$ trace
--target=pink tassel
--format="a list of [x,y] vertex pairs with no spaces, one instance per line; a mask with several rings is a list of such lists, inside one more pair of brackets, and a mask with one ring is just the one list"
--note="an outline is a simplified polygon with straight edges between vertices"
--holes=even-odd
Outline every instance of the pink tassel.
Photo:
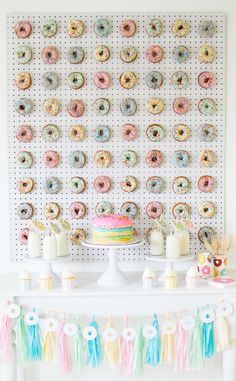
[[63,324],[60,332],[59,339],[59,353],[61,365],[62,369],[64,374],[67,374],[71,372],[72,370],[72,360],[70,344],[68,338],[68,337],[64,332],[63,327],[64,329],[64,324]]
[[1,317],[0,324],[0,363],[7,363],[12,361],[13,359],[13,350],[11,333],[12,329],[12,319],[6,315],[5,314]]
[[[134,341],[126,340],[121,334],[120,343],[120,347],[121,365],[121,369],[122,373],[126,376],[129,376],[132,372],[133,367],[134,349]],[[128,324],[127,318],[126,319],[126,328]]]
[[189,364],[188,343],[188,331],[183,329],[179,322],[178,322],[176,335],[175,352],[175,371],[179,372],[183,371],[187,371],[189,368]]

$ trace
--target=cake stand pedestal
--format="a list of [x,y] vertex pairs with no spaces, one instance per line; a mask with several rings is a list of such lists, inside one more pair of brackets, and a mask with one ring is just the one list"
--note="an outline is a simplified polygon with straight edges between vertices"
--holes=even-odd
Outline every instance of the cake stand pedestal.
[[159,256],[155,255],[157,256],[149,255],[145,255],[145,258],[150,261],[162,263],[164,263],[166,264],[166,268],[164,272],[160,274],[159,280],[160,282],[164,282],[165,271],[168,269],[174,270],[174,264],[177,263],[185,262],[194,260],[194,255],[185,255],[175,258],[167,258],[167,257],[163,255]]
[[66,256],[62,257],[58,257],[53,260],[45,260],[43,257],[31,258],[28,257],[24,258],[24,262],[30,264],[34,265],[37,264],[43,264],[45,268],[45,270],[52,273],[53,282],[57,284],[60,283],[60,278],[56,273],[53,268],[53,265],[56,263],[65,263],[70,261],[71,260],[71,256]]
[[118,287],[124,285],[128,282],[125,276],[119,267],[118,262],[118,249],[131,248],[135,248],[140,246],[144,244],[144,240],[140,238],[136,238],[128,243],[114,245],[108,244],[107,245],[95,243],[91,240],[80,241],[82,245],[87,247],[107,249],[108,259],[108,267],[106,271],[102,274],[98,280],[98,284],[101,286],[110,287]]

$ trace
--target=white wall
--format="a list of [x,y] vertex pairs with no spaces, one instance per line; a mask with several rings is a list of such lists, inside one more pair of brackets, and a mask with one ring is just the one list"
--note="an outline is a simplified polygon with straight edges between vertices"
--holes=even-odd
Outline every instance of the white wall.
[[[222,11],[227,13],[227,64],[226,71],[227,79],[226,88],[227,116],[226,124],[227,128],[226,133],[226,227],[227,231],[236,237],[236,199],[235,195],[236,187],[236,111],[236,44],[235,40],[236,32],[236,4],[235,0],[202,0],[195,1],[191,0],[181,0],[183,1],[169,0],[160,1],[154,0],[121,0],[117,1],[107,0],[87,0],[83,2],[78,0],[63,1],[57,0],[42,0],[38,1],[32,0],[4,0],[0,6],[0,50],[1,54],[0,63],[0,136],[0,197],[1,201],[0,224],[1,240],[0,263],[0,271],[12,270],[18,266],[9,263],[8,256],[8,185],[7,174],[8,170],[7,157],[7,124],[6,101],[7,101],[6,82],[6,22],[5,18],[7,13],[12,12],[59,12],[114,11],[189,11],[208,12]],[[171,380],[171,372],[156,373],[151,371],[148,375],[149,380],[151,381],[157,378],[164,380]],[[204,380],[209,374],[217,380],[219,379],[219,363],[216,368],[213,361],[208,366]],[[59,373],[55,370],[51,376],[47,375],[44,379],[50,379],[59,381]],[[233,245],[232,252],[232,261],[236,267],[236,260],[235,245]],[[89,374],[85,377],[80,378],[85,381],[93,381],[94,375]],[[102,379],[106,380],[106,374],[101,370],[98,374],[97,379]],[[189,376],[183,377],[173,376],[173,380],[188,380]],[[38,376],[34,372],[28,379],[39,380]],[[193,381],[199,377],[198,373],[190,376]],[[122,378],[111,376],[114,381]],[[107,373],[107,379],[110,378],[112,373]]]

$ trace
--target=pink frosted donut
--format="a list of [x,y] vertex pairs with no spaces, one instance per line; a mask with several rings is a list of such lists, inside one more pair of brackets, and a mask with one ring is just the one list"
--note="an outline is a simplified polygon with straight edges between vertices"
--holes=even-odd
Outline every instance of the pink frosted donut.
[[111,85],[111,79],[110,74],[104,71],[99,71],[101,72],[96,73],[94,77],[94,83],[97,88],[102,89],[106,89],[110,87]]
[[135,126],[131,124],[126,124],[122,126],[121,131],[121,137],[123,140],[130,141],[134,141],[136,139],[137,135],[137,130]]
[[85,108],[85,107],[84,103],[80,100],[76,99],[72,100],[71,99],[67,106],[67,110],[69,114],[73,117],[79,117],[83,115]]
[[27,228],[23,229],[19,232],[18,238],[21,244],[26,245],[28,244],[28,241],[29,229]]
[[20,126],[19,126],[16,132],[16,136],[19,141],[19,142],[26,143],[31,141],[33,137],[33,132],[31,128],[31,126],[27,125],[22,125]]
[[157,45],[151,45],[146,51],[146,57],[148,60],[149,61],[153,63],[157,63],[161,61],[163,57],[163,51],[161,47]]
[[58,61],[59,57],[59,53],[56,47],[52,46],[46,46],[42,51],[41,56],[44,63],[49,64],[54,64]]
[[95,190],[99,193],[105,193],[109,191],[111,186],[111,181],[109,177],[105,176],[98,176],[95,180],[94,182],[94,186]]
[[147,205],[146,209],[146,213],[149,218],[156,219],[160,217],[163,212],[163,208],[161,203],[159,202],[151,202]]
[[81,202],[75,202],[71,204],[69,210],[70,214],[73,219],[79,219],[84,217],[86,213],[86,209],[85,205]]
[[201,192],[210,193],[213,191],[214,187],[214,178],[212,176],[206,175],[201,177],[200,177],[198,181],[198,187]]
[[16,23],[15,27],[15,31],[16,35],[20,38],[26,38],[31,34],[32,28],[30,22],[26,21],[20,21]]
[[163,160],[163,156],[161,151],[157,150],[150,150],[147,154],[145,160],[149,167],[158,167],[162,164]]
[[123,37],[131,37],[135,34],[136,30],[136,25],[134,21],[130,19],[126,20],[123,20],[120,25],[120,32]]
[[51,168],[57,167],[59,163],[60,159],[59,154],[55,151],[49,150],[51,151],[46,151],[43,156],[43,161],[45,166]]
[[180,115],[184,114],[188,112],[190,106],[189,99],[184,97],[178,97],[180,98],[176,98],[173,103],[173,109],[175,113]]
[[203,71],[205,72],[200,73],[198,77],[198,82],[201,87],[207,89],[207,88],[211,88],[213,87],[215,83],[215,79],[213,73],[212,73],[208,71]]

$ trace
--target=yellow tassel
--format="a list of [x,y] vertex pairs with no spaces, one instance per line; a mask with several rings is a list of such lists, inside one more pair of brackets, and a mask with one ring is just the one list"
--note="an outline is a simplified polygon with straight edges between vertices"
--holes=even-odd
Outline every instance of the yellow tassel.
[[216,314],[215,325],[215,331],[216,347],[216,351],[219,352],[229,349],[230,345],[229,338],[229,328],[227,320],[225,317],[219,314]]
[[[175,351],[175,346],[174,333],[169,333],[165,331],[162,332],[162,336],[161,355],[161,363],[164,364],[164,365],[173,363],[174,359]],[[168,319],[164,322],[164,326],[169,323],[170,323],[170,320]]]
[[54,332],[46,332],[44,333],[42,349],[43,349],[43,358],[44,360],[49,362],[54,360],[56,343],[56,333]]
[[[115,368],[115,367],[120,361],[120,354],[118,340],[118,336],[117,339],[113,341],[110,341],[104,340],[104,353],[105,361],[106,359],[111,367],[111,368]],[[109,321],[107,325],[106,324],[106,328],[111,328],[115,329],[112,323],[112,322],[110,318]]]

